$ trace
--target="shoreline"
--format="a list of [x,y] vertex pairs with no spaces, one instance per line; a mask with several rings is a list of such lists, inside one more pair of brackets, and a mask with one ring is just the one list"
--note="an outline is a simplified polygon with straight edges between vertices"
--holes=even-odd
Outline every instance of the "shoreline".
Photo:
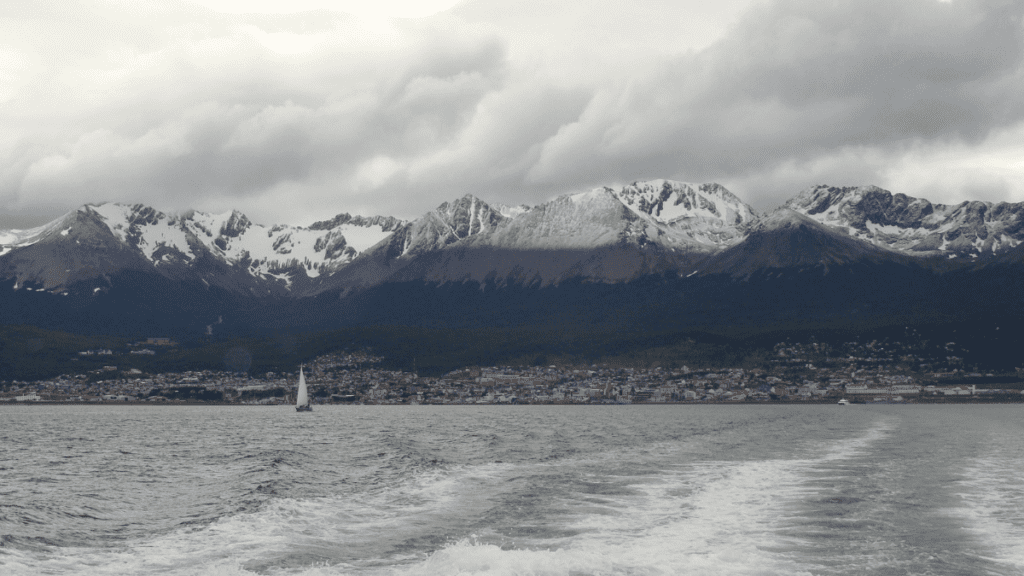
[[[577,402],[519,403],[422,403],[418,404],[402,403],[335,403],[313,404],[313,406],[390,406],[402,407],[423,406],[456,406],[460,407],[481,406],[671,406],[748,406],[771,405],[838,405],[838,399],[823,400],[781,400],[759,401],[650,402],[628,403]],[[0,401],[0,407],[7,406],[155,406],[182,407],[211,406],[260,407],[270,408],[295,407],[291,404],[248,404],[229,402],[148,402],[102,401],[98,402],[78,401]],[[985,399],[981,398],[963,399],[934,399],[897,402],[861,402],[851,401],[848,406],[877,405],[965,405],[988,404],[1024,404],[1024,395],[1019,399]]]

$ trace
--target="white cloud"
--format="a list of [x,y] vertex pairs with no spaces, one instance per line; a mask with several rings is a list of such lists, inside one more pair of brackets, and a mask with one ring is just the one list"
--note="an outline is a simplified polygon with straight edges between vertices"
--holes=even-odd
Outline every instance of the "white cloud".
[[[877,154],[890,162],[915,143],[935,145],[957,142],[975,148],[991,131],[1019,120],[1024,112],[1017,95],[1023,87],[1021,5],[977,1],[947,5],[928,0],[895,3],[874,1],[821,4],[785,0],[756,6],[726,36],[703,51],[666,60],[658,72],[600,88],[581,117],[544,143],[541,157],[529,173],[531,180],[572,182],[619,178],[631,171],[638,178],[663,176],[745,182],[751,186],[742,195],[755,202],[776,195],[758,187],[758,179],[800,173],[810,177],[840,174],[862,180],[883,174],[882,168],[856,159]],[[837,157],[850,164],[831,165]]]
[[402,169],[402,164],[389,156],[379,155],[361,164],[356,171],[354,178],[354,184],[357,189],[375,189],[379,188],[385,184]]
[[911,195],[926,197],[937,203],[957,203],[967,199],[972,199],[996,202],[1024,200],[1024,122],[995,131],[982,142],[975,144],[956,142],[934,146],[920,145],[906,152],[895,161],[884,164],[881,181],[890,188]]
[[104,199],[148,203],[162,209],[242,209],[257,221],[314,221],[344,211],[412,216],[468,192],[503,203],[537,202],[555,194],[644,178],[664,177],[721,182],[758,207],[768,208],[812,183],[875,184],[948,202],[973,196],[1021,201],[1020,135],[1024,112],[1024,33],[1021,3],[998,0],[844,0],[826,3],[797,0],[735,0],[717,3],[603,0],[590,5],[522,0],[392,4],[373,15],[340,2],[128,2],[121,0],[41,1],[0,8],[0,228],[39,221],[84,202]]

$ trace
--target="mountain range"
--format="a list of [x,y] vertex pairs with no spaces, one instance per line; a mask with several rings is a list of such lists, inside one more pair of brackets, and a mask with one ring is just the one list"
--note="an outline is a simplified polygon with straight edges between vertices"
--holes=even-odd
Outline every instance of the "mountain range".
[[36,229],[0,231],[0,322],[90,333],[196,335],[318,329],[344,325],[389,324],[440,326],[540,327],[569,330],[581,327],[631,331],[666,330],[723,325],[765,329],[792,321],[824,325],[1020,317],[1024,253],[1024,203],[965,202],[946,206],[873,187],[810,187],[768,214],[759,214],[721,185],[654,180],[563,196],[536,206],[502,206],[466,194],[410,221],[387,216],[354,216],[347,213],[307,226],[255,224],[239,211],[217,214],[189,211],[170,215],[142,205],[88,204]]

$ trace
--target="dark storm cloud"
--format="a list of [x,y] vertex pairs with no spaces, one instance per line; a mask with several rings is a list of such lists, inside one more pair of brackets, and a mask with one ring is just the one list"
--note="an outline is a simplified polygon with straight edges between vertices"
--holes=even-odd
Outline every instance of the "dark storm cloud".
[[[469,191],[491,201],[536,202],[554,194],[650,177],[722,182],[756,205],[767,207],[814,183],[903,185],[909,194],[930,190],[946,199],[975,192],[1024,200],[1024,168],[1009,165],[1023,118],[1024,2],[999,0],[773,1],[753,4],[710,45],[668,47],[675,23],[647,21],[656,5],[643,2],[632,20],[616,17],[633,9],[627,4],[588,13],[585,33],[572,33],[573,15],[561,9],[541,28],[530,24],[538,3],[526,0],[513,22],[499,17],[509,6],[477,1],[466,9],[419,20],[368,22],[326,11],[284,16],[216,14],[185,3],[124,4],[95,0],[63,13],[56,2],[22,13],[0,10],[0,25],[8,33],[0,45],[0,152],[0,228],[22,225],[33,216],[102,200],[150,203],[161,208],[242,209],[258,221],[302,223],[347,211],[412,216]],[[63,34],[63,47],[39,40]]]
[[[356,171],[361,162],[380,154],[403,158],[431,150],[464,128],[481,96],[500,85],[505,61],[498,43],[486,40],[446,45],[430,41],[416,47],[415,53],[392,57],[376,55],[352,65],[312,62],[321,68],[291,77],[281,76],[270,66],[248,66],[242,74],[233,74],[223,66],[193,74],[200,85],[174,96],[184,109],[140,118],[131,127],[92,129],[40,157],[36,148],[23,150],[25,157],[12,159],[23,170],[7,181],[5,193],[48,197],[74,190],[76,196],[103,198],[123,196],[126,191],[140,191],[141,197],[172,194],[182,200],[214,195],[254,195],[283,181],[302,181],[324,171],[343,177]],[[315,86],[333,73],[342,76],[324,87]],[[181,75],[180,66],[169,66],[172,74]]]
[[1021,120],[1023,3],[990,1],[942,3],[931,0],[819,2],[782,1],[755,6],[727,36],[701,53],[678,58],[655,75],[596,95],[580,119],[546,144],[543,157],[531,173],[534,179],[616,178],[630,168],[642,176],[671,173],[693,178],[732,178],[767,171],[787,161],[810,159],[850,147],[879,147],[896,150],[917,140],[956,139],[978,141],[993,129]]

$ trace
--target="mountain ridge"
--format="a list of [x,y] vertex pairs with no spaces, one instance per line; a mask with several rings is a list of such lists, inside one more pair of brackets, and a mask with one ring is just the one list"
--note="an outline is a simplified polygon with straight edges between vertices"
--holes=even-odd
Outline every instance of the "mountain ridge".
[[[344,213],[308,226],[261,225],[237,210],[213,214],[193,210],[167,214],[140,204],[85,205],[45,225],[28,230],[0,231],[0,282],[1,323],[20,322],[54,327],[95,325],[123,331],[162,326],[184,331],[242,331],[352,322],[419,322],[429,325],[474,325],[490,318],[497,322],[624,323],[636,328],[691,322],[780,322],[791,316],[860,318],[866,314],[966,314],[969,309],[988,310],[997,302],[1013,316],[1021,306],[1000,278],[1024,279],[1024,204],[971,202],[946,206],[872,187],[810,187],[772,212],[760,215],[721,185],[654,180],[564,195],[534,206],[493,205],[468,193],[411,220]],[[909,303],[892,310],[885,299]],[[985,295],[971,295],[974,286],[984,286]],[[883,286],[893,294],[876,294]]]
[[838,187],[820,185],[806,189],[783,205],[831,227],[845,229],[850,235],[877,245],[903,252],[915,252],[924,255],[943,255],[947,257],[995,255],[1020,245],[1024,240],[1024,203],[965,201],[955,205],[933,204],[927,200],[889,192],[876,186]]
[[[102,204],[85,206],[35,229],[0,231],[0,274],[16,277],[19,282],[41,280],[47,289],[60,289],[63,275],[44,271],[46,260],[18,268],[27,258],[12,258],[10,254],[40,243],[81,245],[83,235],[71,233],[91,217],[100,220],[85,227],[93,245],[103,244],[110,254],[117,242],[134,250],[161,272],[183,277],[201,261],[236,278],[224,286],[304,297],[347,283],[329,280],[358,260],[377,261],[378,272],[372,275],[353,267],[349,289],[390,279],[415,258],[450,249],[466,253],[477,251],[506,254],[497,261],[509,261],[516,252],[554,255],[555,250],[581,254],[580,259],[564,258],[563,271],[546,266],[541,282],[558,281],[581,269],[594,250],[608,254],[611,245],[640,254],[661,254],[660,264],[636,266],[633,274],[584,273],[593,280],[622,281],[639,274],[675,269],[682,274],[693,273],[698,260],[711,258],[700,273],[719,270],[725,257],[716,255],[753,238],[763,240],[764,226],[781,210],[790,211],[833,231],[881,249],[918,258],[944,257],[956,260],[998,257],[1024,244],[1024,204],[967,201],[956,205],[943,205],[870,186],[852,187],[815,186],[801,191],[773,213],[760,215],[721,185],[653,180],[565,195],[535,206],[493,206],[470,194],[443,204],[410,222],[390,216],[354,216],[346,212],[308,226],[255,224],[238,210],[217,214],[188,210],[172,215],[141,204]],[[455,277],[481,280],[491,272],[508,276],[517,265],[509,262],[492,271],[473,270],[466,273],[454,269],[450,264],[417,267],[430,278],[441,279],[447,270]],[[67,274],[68,280],[88,276],[95,267],[84,266]],[[125,267],[141,266],[137,258],[123,258]],[[104,224],[113,238],[101,239]]]

